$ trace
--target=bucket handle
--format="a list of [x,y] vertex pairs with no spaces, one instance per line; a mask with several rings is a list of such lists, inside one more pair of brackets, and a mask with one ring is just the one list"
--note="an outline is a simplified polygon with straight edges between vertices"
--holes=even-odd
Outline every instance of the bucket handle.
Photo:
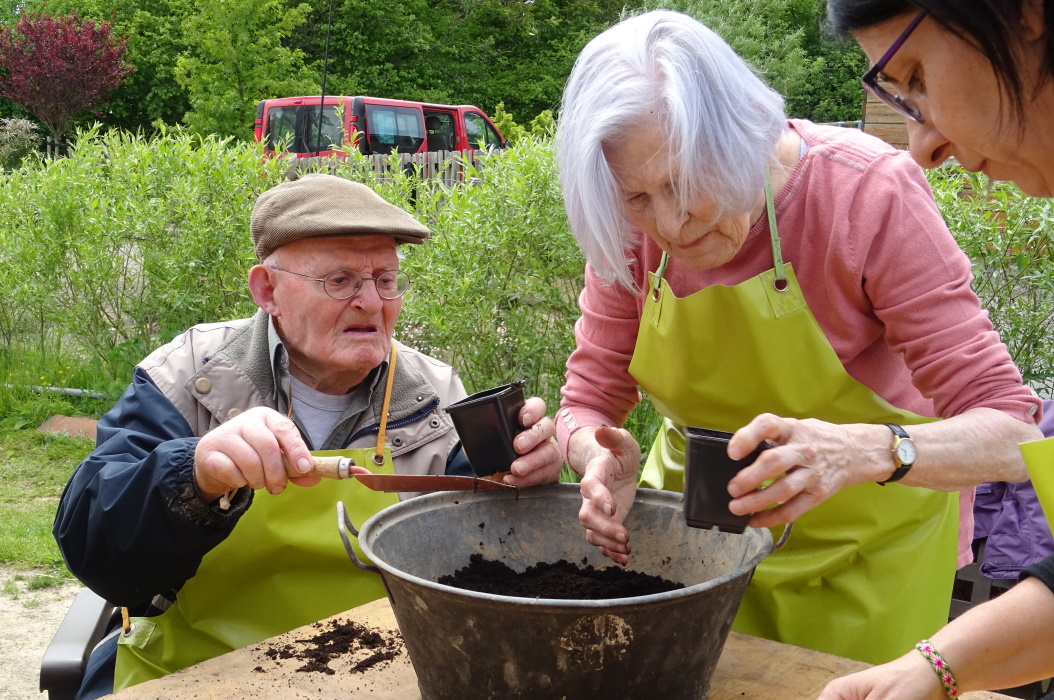
[[379,568],[371,564],[366,564],[359,560],[351,543],[348,533],[350,531],[353,536],[358,538],[359,533],[351,521],[348,515],[344,503],[338,500],[337,507],[337,526],[347,554],[353,564],[364,571],[380,574]]
[[793,527],[793,523],[788,523],[777,542],[775,543],[770,551],[770,554],[780,550],[785,545],[788,540]]

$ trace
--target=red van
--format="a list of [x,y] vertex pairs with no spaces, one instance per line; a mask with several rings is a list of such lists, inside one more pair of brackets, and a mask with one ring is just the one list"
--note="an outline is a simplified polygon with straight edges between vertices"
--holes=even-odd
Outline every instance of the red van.
[[[255,126],[255,140],[265,143],[269,153],[284,145],[284,152],[300,157],[338,155],[335,144],[354,145],[364,154],[414,153],[430,151],[470,151],[505,147],[505,141],[489,117],[479,108],[469,105],[445,105],[361,96],[327,96],[320,109],[320,96],[306,96],[262,100],[258,105]],[[322,119],[321,140],[319,136],[319,114]]]

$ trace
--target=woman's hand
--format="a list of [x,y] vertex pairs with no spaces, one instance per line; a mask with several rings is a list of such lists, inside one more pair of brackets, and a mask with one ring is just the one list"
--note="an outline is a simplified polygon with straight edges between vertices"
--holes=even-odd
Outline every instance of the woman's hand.
[[946,695],[934,670],[920,653],[913,651],[891,662],[831,681],[822,692],[817,700],[946,700]]
[[[791,522],[844,487],[866,480],[879,480],[883,463],[888,463],[888,472],[892,473],[894,466],[891,453],[892,435],[886,426],[865,424],[839,425],[813,419],[799,420],[762,413],[734,434],[728,446],[728,455],[734,459],[745,458],[765,439],[776,447],[762,452],[753,464],[743,469],[729,482],[728,490],[734,499],[728,508],[736,515],[752,514],[750,527],[768,527]],[[861,464],[876,470],[872,479],[862,478]]]
[[527,429],[517,435],[513,443],[514,449],[520,456],[511,463],[510,474],[504,476],[504,482],[519,487],[558,482],[563,462],[555,436],[556,431],[554,422],[546,415],[546,404],[541,398],[532,397],[526,400],[519,414],[520,424]]
[[587,531],[587,541],[598,548],[603,555],[622,565],[626,564],[631,550],[628,533],[622,524],[634,501],[641,455],[640,447],[627,430],[607,427],[583,428],[574,434],[569,445],[569,460],[573,468],[583,476],[580,484],[583,501],[578,518]]
[[206,502],[212,502],[227,493],[248,485],[255,490],[265,488],[272,494],[282,493],[289,481],[301,486],[310,486],[318,483],[322,478],[314,475],[305,476],[313,466],[311,454],[292,420],[269,408],[255,407],[222,424],[202,437],[195,448],[194,459],[194,473],[199,492]]

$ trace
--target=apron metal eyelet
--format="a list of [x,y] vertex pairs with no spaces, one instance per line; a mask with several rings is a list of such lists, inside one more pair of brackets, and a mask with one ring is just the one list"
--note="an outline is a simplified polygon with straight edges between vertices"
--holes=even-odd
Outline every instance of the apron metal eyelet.
[[775,291],[779,293],[783,293],[787,292],[790,286],[789,280],[785,279],[779,279],[777,278],[773,280],[772,285]]
[[378,466],[382,466],[385,461],[382,455],[373,454],[373,460],[374,464]]
[[660,298],[660,293],[658,288],[657,287],[652,290],[652,294],[651,294],[653,302],[658,302]]

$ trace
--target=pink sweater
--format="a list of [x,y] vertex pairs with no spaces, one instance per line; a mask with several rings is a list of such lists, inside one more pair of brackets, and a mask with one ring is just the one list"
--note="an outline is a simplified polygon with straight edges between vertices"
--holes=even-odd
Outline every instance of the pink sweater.
[[[784,260],[792,263],[810,309],[849,374],[895,406],[922,415],[952,417],[974,407],[988,407],[1033,424],[1041,402],[1022,382],[1021,376],[971,288],[971,265],[942,221],[924,175],[909,155],[857,130],[817,125],[795,119],[790,122],[809,147],[774,201]],[[566,456],[567,440],[580,426],[621,425],[640,398],[635,380],[628,374],[645,295],[602,282],[587,265],[585,288],[579,300],[582,315],[576,325],[577,347],[569,359],[557,425],[558,438]],[[744,245],[732,261],[716,269],[698,273],[671,259],[665,275],[673,292],[680,298],[712,285],[735,285],[773,267],[766,214],[752,226]],[[632,274],[639,288],[647,289],[646,273],[658,268],[662,250],[643,234],[633,250]],[[971,560],[973,491],[963,491],[960,531],[960,567]]]

